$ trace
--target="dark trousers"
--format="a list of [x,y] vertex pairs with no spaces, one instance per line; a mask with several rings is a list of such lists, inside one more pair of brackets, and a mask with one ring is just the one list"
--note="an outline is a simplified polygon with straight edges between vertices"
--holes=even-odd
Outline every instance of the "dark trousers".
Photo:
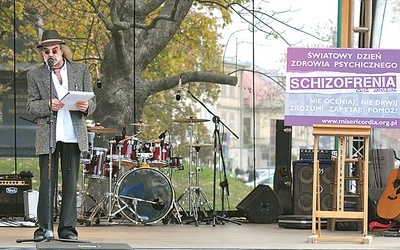
[[77,143],[69,143],[57,142],[55,152],[51,155],[52,161],[51,165],[49,167],[49,155],[39,155],[40,176],[39,199],[37,212],[39,227],[45,230],[53,230],[53,223],[55,196],[56,187],[58,180],[59,160],[61,164],[62,183],[61,190],[61,207],[59,217],[58,236],[62,237],[70,233],[78,235],[76,229],[77,213],[76,200],[77,184],[80,165],[80,151]]

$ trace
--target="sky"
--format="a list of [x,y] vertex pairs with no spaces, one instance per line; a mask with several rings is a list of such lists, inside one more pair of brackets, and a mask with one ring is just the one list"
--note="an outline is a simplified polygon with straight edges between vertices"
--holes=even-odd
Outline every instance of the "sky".
[[[259,0],[255,0],[256,8],[271,15],[271,10],[286,12],[275,16],[279,19],[297,28],[314,34],[323,27],[331,27],[336,28],[338,17],[338,0],[270,0],[263,3]],[[244,23],[238,15],[233,15],[234,22],[225,28],[222,32],[223,37],[220,42],[225,46],[224,59],[228,61],[235,61],[236,57],[239,62],[252,64],[253,60],[253,38],[252,34],[248,29],[248,24]],[[284,61],[286,50],[289,45],[284,42],[283,39],[266,39],[265,33],[257,31],[255,34],[255,46],[254,61],[256,66],[268,70],[284,70]],[[392,0],[388,0],[384,17],[384,24],[382,27],[382,37],[379,44],[380,48],[396,48],[400,47],[398,43],[400,35],[400,25],[393,22],[393,16],[391,4]],[[305,47],[315,46],[318,44],[325,44],[320,46],[326,46],[332,43],[322,42],[303,33],[274,22],[270,24],[273,28],[282,33],[289,43],[296,47]],[[358,23],[358,14],[355,14],[355,23]],[[385,0],[382,0],[381,6],[384,7]],[[355,5],[353,9],[358,10],[359,6]],[[249,21],[253,20],[249,17]]]

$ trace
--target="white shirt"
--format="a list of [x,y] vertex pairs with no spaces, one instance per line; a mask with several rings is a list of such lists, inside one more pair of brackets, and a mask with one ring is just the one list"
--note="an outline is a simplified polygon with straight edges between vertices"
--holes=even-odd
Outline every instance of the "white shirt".
[[[59,141],[68,143],[72,143],[77,142],[77,138],[72,122],[69,110],[60,109],[57,114],[56,127],[56,141]],[[55,90],[57,94],[60,99],[65,96],[68,92],[68,86],[67,67],[65,61],[63,66],[60,71],[62,81],[61,85],[54,71],[52,74],[53,86],[55,86]]]

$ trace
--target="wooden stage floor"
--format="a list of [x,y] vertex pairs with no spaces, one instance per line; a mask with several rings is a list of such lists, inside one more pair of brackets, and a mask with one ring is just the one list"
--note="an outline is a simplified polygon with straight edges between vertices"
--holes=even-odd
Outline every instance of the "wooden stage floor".
[[[184,224],[164,224],[160,222],[153,224],[145,225],[122,221],[112,223],[102,222],[90,226],[78,225],[79,240],[102,245],[111,244],[126,244],[133,249],[381,249],[400,249],[400,237],[389,237],[370,234],[372,240],[371,244],[336,242],[310,243],[311,229],[292,229],[281,227],[277,224],[258,224],[243,222],[239,225],[228,221],[224,224],[200,222],[197,227],[194,223]],[[30,239],[36,227],[18,226],[1,226],[0,231],[0,249],[43,249],[40,247],[47,243],[25,242],[16,243],[20,239]],[[361,232],[355,231],[339,231],[333,232],[323,229],[322,235],[362,237]],[[63,245],[63,249],[79,249],[74,247],[76,243],[50,241],[50,243]],[[69,243],[72,248],[65,248]]]

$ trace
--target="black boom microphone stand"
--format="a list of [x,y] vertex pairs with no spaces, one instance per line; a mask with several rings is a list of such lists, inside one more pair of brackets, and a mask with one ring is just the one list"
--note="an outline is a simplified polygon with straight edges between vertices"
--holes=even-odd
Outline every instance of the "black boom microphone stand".
[[52,199],[51,195],[52,191],[51,169],[53,162],[52,152],[54,147],[53,142],[53,131],[54,115],[52,109],[53,85],[52,75],[54,63],[54,59],[49,58],[47,63],[50,68],[50,74],[49,97],[49,107],[50,111],[48,120],[50,136],[49,146],[48,165],[47,173],[48,189],[48,197],[49,203],[47,211],[49,216],[48,217],[48,228],[44,229],[44,238],[32,239],[17,239],[16,241],[17,243],[33,241],[34,242],[49,242],[53,240],[56,241],[68,242],[89,243],[88,241],[82,241],[70,239],[59,239],[54,238],[53,225],[53,211],[54,207],[51,201]]
[[[215,126],[213,134],[214,134],[214,163],[213,161],[214,167],[214,175],[213,198],[213,226],[215,226],[218,219],[221,220],[222,225],[226,221],[234,223],[240,225],[240,223],[231,219],[227,218],[224,209],[224,199],[225,189],[227,192],[228,197],[229,195],[229,184],[227,179],[225,165],[223,156],[222,147],[219,130],[219,124],[221,124],[229,131],[238,139],[240,138],[221,121],[219,117],[212,113],[206,106],[206,105],[197,98],[188,90],[187,92],[198,102],[213,116],[212,121],[214,122]],[[216,184],[217,154],[217,150],[219,150],[219,154],[221,158],[223,169],[224,176],[224,180],[219,184],[222,189],[222,193],[221,197],[222,201],[222,211],[221,215],[217,215],[216,208]]]

